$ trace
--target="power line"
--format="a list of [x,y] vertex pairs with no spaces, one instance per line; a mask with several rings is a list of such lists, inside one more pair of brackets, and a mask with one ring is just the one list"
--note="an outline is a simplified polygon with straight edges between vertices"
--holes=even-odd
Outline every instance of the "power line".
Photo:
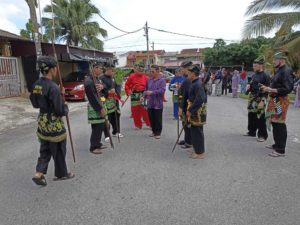
[[101,18],[107,23],[114,28],[122,32],[127,34],[134,33],[135,33],[143,29],[144,29],[144,25],[143,27],[133,31],[127,32],[129,31],[125,31],[117,27],[112,24],[101,15],[101,13],[99,13],[100,18]]
[[159,43],[155,42],[156,45],[198,45],[211,44],[215,44],[213,43]]
[[[169,43],[171,44],[165,43],[156,43],[155,41],[155,45],[173,45],[177,46],[176,45],[180,46],[189,45],[194,45],[209,44],[214,44],[212,43],[197,43],[193,44],[185,43],[173,43],[175,44]],[[105,47],[105,49],[117,49],[126,48],[135,47],[144,46],[144,44],[139,44],[137,45],[131,45],[125,46],[109,47]]]
[[[211,40],[216,40],[216,38],[204,37],[199,36],[195,35],[184,34],[175,32],[168,31],[160,29],[149,27],[149,29],[155,30],[161,32],[172,34],[183,36],[191,37],[196,38]],[[235,40],[227,40],[223,39],[224,41],[235,42],[237,41]]]
[[115,49],[126,48],[133,47],[146,46],[143,44],[144,45],[139,44],[141,45],[133,45],[125,46],[111,47],[105,47],[105,49]]
[[126,34],[119,35],[112,38],[106,39],[102,41],[108,41],[122,37],[130,34],[134,34],[132,33],[124,33]]

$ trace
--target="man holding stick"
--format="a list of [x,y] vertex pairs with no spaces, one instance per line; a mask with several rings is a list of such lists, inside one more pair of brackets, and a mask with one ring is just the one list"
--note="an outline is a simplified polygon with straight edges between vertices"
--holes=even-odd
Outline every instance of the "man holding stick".
[[106,110],[103,106],[105,101],[105,97],[98,97],[100,92],[104,89],[104,85],[99,82],[95,84],[95,81],[99,81],[98,78],[101,74],[101,63],[95,62],[92,66],[92,74],[86,78],[84,85],[86,94],[89,102],[88,105],[88,123],[91,124],[92,131],[90,139],[90,152],[94,154],[102,154],[102,149],[107,148],[101,142],[102,133],[105,129],[105,122]]
[[[40,156],[37,163],[35,176],[31,179],[38,185],[44,186],[48,185],[44,176],[47,172],[49,162],[52,156],[53,157],[55,170],[55,176],[54,180],[65,180],[73,178],[75,176],[73,172],[68,172],[65,158],[66,156],[66,131],[62,117],[68,115],[68,108],[65,104],[58,86],[58,85],[51,80],[57,76],[57,63],[54,58],[47,56],[42,56],[38,58],[38,65],[42,76],[34,84],[32,93],[30,95],[30,99],[34,108],[39,108],[40,110],[38,117],[38,124],[37,135],[40,141]],[[64,89],[62,89],[62,94],[64,94]]]

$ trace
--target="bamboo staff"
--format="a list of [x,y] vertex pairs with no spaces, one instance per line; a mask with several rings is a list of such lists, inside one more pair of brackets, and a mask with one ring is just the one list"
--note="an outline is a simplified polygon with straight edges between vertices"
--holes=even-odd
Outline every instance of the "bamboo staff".
[[[72,136],[71,131],[69,117],[67,113],[66,118],[66,119],[68,130],[71,146],[72,153],[74,164],[76,161],[75,157],[75,153],[74,149]],[[58,62],[57,53],[56,55],[56,50],[54,45],[55,33],[54,24],[55,26],[54,19],[53,4],[52,0],[51,0],[52,14],[52,21],[53,25],[52,28],[53,36],[52,41],[52,45],[54,57],[56,60]],[[63,86],[62,79],[60,71],[59,62],[58,64],[57,62],[57,69],[59,81],[61,92],[63,88]],[[62,95],[63,99],[65,100],[63,93]]]

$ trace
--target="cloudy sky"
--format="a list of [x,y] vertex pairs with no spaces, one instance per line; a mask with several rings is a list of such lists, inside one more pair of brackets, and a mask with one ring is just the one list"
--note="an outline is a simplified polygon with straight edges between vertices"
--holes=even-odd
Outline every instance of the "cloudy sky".
[[[244,16],[246,9],[253,0],[186,0],[182,1],[166,0],[154,0],[150,1],[138,0],[92,0],[93,3],[100,9],[102,16],[114,25],[126,31],[132,31],[143,27],[147,20],[149,28],[150,27],[168,31],[211,38],[221,38],[236,41],[240,40],[242,28],[246,19]],[[1,0],[0,5],[0,13],[1,17],[0,24],[0,28],[15,33],[19,35],[20,29],[24,28],[29,16],[29,8],[24,0]],[[150,43],[154,42],[154,49],[164,49],[167,51],[175,51],[187,48],[192,48],[212,46],[213,40],[197,38],[191,38],[160,32],[150,29],[149,34]],[[146,50],[146,41],[144,35],[144,29],[139,32],[121,37],[110,41],[105,41],[105,51],[115,51],[119,52],[131,50]],[[123,34],[110,26],[99,17],[94,17],[100,26],[108,31],[108,35],[107,39]],[[46,5],[50,3],[50,0],[40,0],[42,9]]]

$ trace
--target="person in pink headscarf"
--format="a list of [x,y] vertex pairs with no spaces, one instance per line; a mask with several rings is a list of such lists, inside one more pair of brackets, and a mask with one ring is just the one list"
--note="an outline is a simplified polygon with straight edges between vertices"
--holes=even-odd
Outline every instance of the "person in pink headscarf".
[[238,89],[240,81],[240,77],[239,72],[240,71],[234,70],[233,75],[231,79],[232,79],[232,96],[233,98],[237,98],[238,96]]

